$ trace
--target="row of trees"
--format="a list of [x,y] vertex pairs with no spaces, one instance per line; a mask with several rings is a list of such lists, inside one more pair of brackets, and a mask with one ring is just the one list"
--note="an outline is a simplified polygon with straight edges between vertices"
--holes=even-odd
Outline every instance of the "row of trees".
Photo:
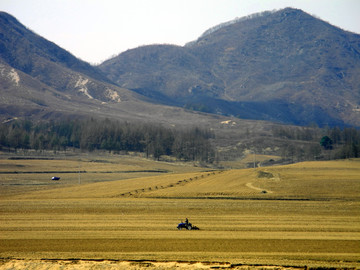
[[[115,152],[140,152],[149,158],[159,159],[165,155],[174,157],[180,160],[205,162],[210,163],[219,158],[211,142],[215,135],[208,130],[196,128],[186,129],[165,128],[159,125],[122,122],[107,119],[103,120],[88,119],[86,120],[71,120],[35,123],[28,120],[22,121],[14,121],[0,124],[0,146],[3,150],[32,149],[39,151],[45,150],[64,151],[71,149],[80,149],[84,151],[105,150]],[[280,138],[281,144],[274,144],[274,148],[278,148],[278,154],[282,156],[284,160],[289,160],[293,162],[318,159],[338,159],[360,157],[360,130],[353,128],[347,128],[341,129],[337,127],[321,129],[317,127],[274,126],[271,138]],[[258,148],[262,149],[261,144]]]
[[[316,127],[294,127],[278,126],[273,128],[273,133],[274,137],[286,138],[292,141],[298,141],[300,145],[292,144],[283,150],[289,155],[289,153],[294,156],[305,156],[305,159],[310,159],[311,156],[315,157],[325,156],[329,159],[342,159],[347,158],[360,157],[360,130],[353,128],[344,128],[342,129],[338,127],[320,129]],[[303,143],[305,140],[306,144]]]
[[88,151],[98,150],[143,152],[148,157],[152,157],[158,159],[163,155],[173,156],[179,159],[184,160],[211,162],[214,160],[215,152],[210,143],[210,139],[213,138],[213,134],[207,130],[197,128],[177,130],[149,124],[133,124],[118,121],[89,119],[87,120],[71,120],[56,122],[46,122],[36,124],[28,120],[22,121],[14,121],[10,123],[1,124],[0,131],[0,147],[11,149],[34,149],[38,151],[44,150],[65,151],[70,148],[76,148]]

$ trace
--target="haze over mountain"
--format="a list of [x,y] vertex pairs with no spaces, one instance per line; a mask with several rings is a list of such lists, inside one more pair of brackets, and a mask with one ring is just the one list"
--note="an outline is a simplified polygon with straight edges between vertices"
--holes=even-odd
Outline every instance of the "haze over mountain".
[[274,12],[267,12],[232,21],[210,29],[195,41],[189,43],[184,47],[168,45],[151,45],[129,50],[102,63],[99,67],[110,79],[122,87],[133,90],[163,104],[176,105],[207,112],[237,116],[241,118],[262,119],[303,125],[314,123],[321,125],[349,125],[360,126],[360,35],[344,31],[297,9],[288,8]]
[[344,125],[360,126],[360,35],[346,32],[299,10],[289,8],[275,12],[268,12],[239,19],[209,29],[199,38],[183,47],[170,45],[151,45],[129,50],[103,63],[97,67],[80,60],[55,44],[35,34],[7,13],[0,12],[0,115],[2,121],[15,117],[52,118],[67,116],[98,116],[115,118],[173,122],[193,124],[226,118],[219,116],[193,113],[178,107],[225,115],[295,124]]

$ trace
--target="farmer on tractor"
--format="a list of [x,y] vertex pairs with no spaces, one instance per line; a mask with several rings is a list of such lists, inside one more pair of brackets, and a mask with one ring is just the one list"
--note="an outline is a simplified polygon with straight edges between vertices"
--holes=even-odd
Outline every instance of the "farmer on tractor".
[[199,229],[197,226],[193,226],[189,221],[187,217],[185,221],[185,222],[180,221],[182,222],[178,224],[177,228],[180,230],[184,228],[184,229],[191,230],[199,230]]

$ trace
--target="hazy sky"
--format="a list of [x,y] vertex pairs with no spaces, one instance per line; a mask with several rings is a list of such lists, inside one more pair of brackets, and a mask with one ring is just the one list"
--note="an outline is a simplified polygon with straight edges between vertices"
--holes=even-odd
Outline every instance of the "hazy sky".
[[170,44],[183,45],[188,42],[196,39],[207,29],[220,23],[261,11],[292,7],[301,9],[345,30],[360,33],[360,0],[0,0],[0,10],[7,12],[14,16],[23,24],[38,34],[53,42],[80,58],[91,63],[99,63],[128,49],[135,48],[142,45],[157,44]]

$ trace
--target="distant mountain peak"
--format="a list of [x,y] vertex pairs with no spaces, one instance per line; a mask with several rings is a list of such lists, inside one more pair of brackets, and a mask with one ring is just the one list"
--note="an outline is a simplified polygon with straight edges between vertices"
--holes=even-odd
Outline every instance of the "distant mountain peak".
[[220,29],[227,26],[240,22],[268,15],[273,13],[277,11],[275,10],[273,11],[266,11],[255,13],[245,16],[239,18],[239,17],[236,18],[232,20],[222,23],[210,28],[203,33],[198,39],[203,38]]
[[6,21],[19,24],[21,23],[13,16],[8,13],[4,12],[5,11],[0,11],[0,18],[4,20],[8,20]]
[[188,43],[185,47],[172,51],[166,47],[154,57],[147,52],[149,47],[139,48],[131,52],[133,57],[125,57],[125,53],[99,66],[114,81],[123,86],[155,99],[175,104],[192,109],[215,113],[235,115],[239,117],[272,120],[298,124],[307,124],[313,122],[323,125],[342,125],[346,123],[360,126],[360,116],[356,109],[360,106],[359,80],[360,64],[360,36],[342,30],[299,9],[287,8],[279,10],[262,12],[225,22],[209,29],[195,41]]
[[[154,109],[159,104],[183,107],[187,109],[251,119],[258,119],[305,125],[311,123],[321,125],[351,125],[360,127],[360,35],[344,31],[306,13],[298,9],[287,8],[276,11],[270,11],[254,14],[224,23],[207,30],[199,39],[186,46],[158,45],[144,46],[127,51],[97,66],[93,66],[77,58],[62,48],[29,30],[13,17],[5,12],[0,12],[0,75],[1,105],[7,106],[10,101],[17,110],[29,113],[40,113],[58,107],[67,112],[72,109],[84,106],[83,112],[94,112],[109,104],[117,107],[106,107],[107,113],[112,114],[112,109],[124,111],[127,104]],[[9,113],[10,117],[16,109]],[[144,101],[158,104],[149,104]]]
[[88,63],[80,60],[67,51],[61,48],[54,43],[38,35],[19,22],[16,18],[5,12],[0,12],[0,36],[6,37],[6,40],[2,38],[0,40],[1,55],[0,56],[3,59],[13,67],[22,71],[30,75],[35,75],[35,73],[39,73],[40,70],[35,67],[37,60],[42,59],[52,63],[56,63],[68,68],[81,72],[96,79],[109,82],[109,80],[97,69],[92,66]]
[[33,32],[20,23],[17,19],[5,12],[0,12],[0,104],[1,110],[0,119],[4,117],[48,117],[45,115],[67,115],[71,114],[80,115],[93,110],[93,106],[106,106],[106,104],[116,104],[132,101],[141,102],[141,97],[129,90],[118,87],[113,83],[97,68],[77,58],[70,53],[51,42]]
[[[247,21],[253,19],[268,16],[272,14],[279,13],[283,14],[284,16],[288,16],[292,14],[306,14],[305,12],[300,9],[290,8],[292,7],[286,7],[288,8],[280,9],[276,9],[269,11],[264,11],[255,13],[241,17],[236,17],[235,19],[225,22],[219,24],[210,28],[203,33],[197,40],[203,39],[204,38],[210,35],[216,31],[228,26],[238,23]],[[192,45],[197,42],[196,41],[192,41],[185,44],[185,48]]]

